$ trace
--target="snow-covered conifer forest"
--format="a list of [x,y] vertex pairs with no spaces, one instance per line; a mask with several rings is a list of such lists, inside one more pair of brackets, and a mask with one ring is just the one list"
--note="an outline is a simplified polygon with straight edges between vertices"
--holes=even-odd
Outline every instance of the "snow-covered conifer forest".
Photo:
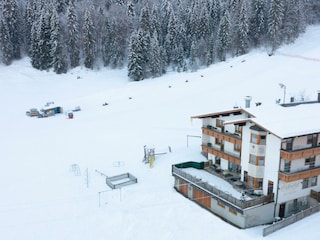
[[244,54],[254,48],[262,47],[271,55],[281,43],[289,43],[295,40],[305,29],[309,25],[320,22],[320,0],[161,0],[1,0],[0,11],[0,59],[3,64],[9,65],[15,60],[28,56],[34,68],[41,70],[53,69],[58,74],[65,73],[69,70],[78,66],[83,66],[90,69],[102,67],[117,68],[127,68],[130,79],[137,81],[147,78],[160,76],[167,71],[193,71],[216,62],[223,61],[227,58]]

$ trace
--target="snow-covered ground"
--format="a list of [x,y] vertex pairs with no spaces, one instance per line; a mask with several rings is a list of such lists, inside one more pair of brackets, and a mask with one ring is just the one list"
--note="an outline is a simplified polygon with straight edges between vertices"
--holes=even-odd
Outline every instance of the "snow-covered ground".
[[[279,98],[283,100],[283,89],[279,88],[279,83],[286,85],[286,102],[291,97],[315,100],[319,89],[320,57],[320,26],[313,26],[293,44],[281,48],[270,58],[265,49],[255,50],[249,54],[220,63],[194,73],[168,73],[164,77],[136,82],[129,82],[126,71],[101,69],[92,71],[82,68],[77,68],[64,75],[57,75],[53,72],[37,71],[31,67],[28,58],[15,62],[10,67],[0,66],[0,134],[0,239],[10,240],[23,239],[33,240],[136,239],[166,239],[170,240],[185,239],[280,239],[303,238],[314,240],[320,239],[320,231],[317,227],[320,217],[318,213],[275,233],[263,238],[262,233],[263,226],[242,230],[230,225],[179,194],[173,189],[172,164],[187,161],[201,161],[200,147],[201,139],[189,137],[187,147],[187,135],[201,135],[201,122],[196,120],[190,121],[190,116],[228,109],[237,106],[244,106],[244,96],[251,95],[253,103],[272,104]],[[34,107],[40,108],[52,101],[63,107],[65,112],[79,105],[82,110],[74,113],[74,119],[70,119],[64,114],[42,119],[26,117],[25,112]],[[106,184],[104,175],[111,176],[129,172],[138,178],[138,183],[111,191]],[[156,156],[153,168],[142,162],[144,145],[155,148],[156,153],[167,153]]]

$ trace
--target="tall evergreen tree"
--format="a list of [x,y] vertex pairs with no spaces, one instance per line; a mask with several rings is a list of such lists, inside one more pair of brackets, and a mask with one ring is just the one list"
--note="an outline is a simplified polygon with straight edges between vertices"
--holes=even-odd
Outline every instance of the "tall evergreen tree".
[[20,15],[20,10],[18,7],[16,0],[2,0],[2,11],[3,21],[6,23],[9,35],[9,41],[11,42],[12,54],[10,54],[12,58],[12,60],[15,59],[20,59],[21,57],[21,33],[22,29],[20,28],[21,24]]
[[230,49],[231,39],[231,27],[229,10],[227,9],[225,9],[225,11],[220,22],[218,33],[218,55],[221,61],[225,61],[226,59],[226,55],[229,49]]
[[283,1],[281,0],[271,0],[270,2],[270,6],[268,18],[268,34],[270,41],[272,49],[272,54],[273,54],[276,48],[280,45],[281,37],[281,28],[283,23],[284,11]]
[[137,32],[133,32],[130,38],[129,50],[128,59],[128,74],[129,78],[135,81],[138,81],[143,80],[143,70],[141,64],[143,60],[143,55],[138,33]]
[[12,62],[13,56],[12,44],[10,40],[10,36],[9,29],[6,23],[3,18],[2,19],[0,15],[0,46],[1,48],[0,55],[2,59],[2,62],[6,65],[10,65]]
[[102,47],[102,58],[104,66],[109,66],[111,62],[111,46],[112,42],[111,27],[110,21],[108,16],[106,16],[105,19],[103,27]]
[[237,27],[237,41],[236,45],[237,49],[237,55],[241,55],[247,53],[249,46],[249,36],[248,38],[249,30],[249,22],[248,11],[247,7],[248,7],[246,0],[243,0],[241,5],[239,17],[239,21]]
[[151,45],[150,26],[150,14],[148,6],[146,6],[142,8],[140,16],[139,25],[139,29],[138,33],[140,44],[142,48],[142,52],[141,67],[143,71],[143,78],[147,78],[149,74],[150,66],[150,60],[149,62],[150,56]]
[[253,0],[252,3],[252,12],[250,24],[250,35],[254,46],[259,46],[262,42],[264,39],[265,34],[266,36],[266,5],[265,0]]
[[177,28],[175,15],[172,11],[170,16],[167,29],[167,33],[164,44],[164,48],[166,52],[166,57],[168,58],[164,61],[166,61],[166,66],[168,66],[172,63],[175,63],[175,56],[178,54],[176,53],[177,47],[176,42],[177,32]]
[[161,55],[158,38],[158,35],[156,31],[155,30],[151,38],[151,42],[150,47],[151,45],[150,54],[150,73],[152,77],[159,77],[161,74],[161,61],[160,59]]
[[284,9],[284,13],[282,31],[281,36],[283,41],[287,43],[289,43],[293,41],[298,37],[300,33],[304,31],[305,27],[305,21],[303,13],[304,5],[304,1],[286,0],[286,3]]
[[54,70],[57,74],[66,73],[68,69],[66,57],[66,55],[64,51],[64,46],[63,42],[61,38],[63,37],[62,30],[58,13],[55,9],[52,10],[51,23],[51,42],[50,47],[51,45],[51,51],[52,65]]
[[34,22],[31,31],[31,48],[30,53],[33,67],[41,70],[45,70],[50,68],[52,63],[51,50],[51,40],[50,42],[51,34],[50,16],[51,17],[50,11],[50,7],[44,4],[41,9],[39,9],[40,13]]
[[84,50],[83,48],[84,56],[84,64],[86,68],[91,68],[92,70],[96,59],[95,58],[95,44],[94,31],[94,27],[93,23],[90,10],[86,8],[84,16],[83,31],[83,38]]
[[67,9],[67,31],[68,29],[67,38],[67,43],[69,56],[70,60],[70,64],[71,68],[75,68],[75,67],[79,66],[80,58],[80,53],[78,40],[79,38],[79,25],[77,16],[75,8],[75,0],[69,0],[69,5]]

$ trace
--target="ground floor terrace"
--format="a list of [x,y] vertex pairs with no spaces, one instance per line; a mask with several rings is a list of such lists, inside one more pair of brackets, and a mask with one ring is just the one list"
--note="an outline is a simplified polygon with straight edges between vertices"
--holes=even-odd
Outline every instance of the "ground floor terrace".
[[240,181],[240,173],[229,171],[223,171],[209,161],[204,162],[186,162],[178,164],[172,165],[172,174],[175,178],[174,187],[181,194],[228,222],[240,228],[247,228],[260,225],[272,223],[283,219],[314,206],[319,205],[320,197],[320,193],[311,189],[310,195],[284,202],[278,202],[273,193],[266,195],[262,195],[262,191],[255,191],[245,183]]
[[240,228],[246,228],[273,222],[274,220],[274,199],[273,194],[265,196],[255,194],[252,189],[248,188],[241,182],[239,177],[236,172],[223,172],[212,167],[209,162],[184,162],[186,163],[176,164],[172,166],[172,174],[175,179],[174,188],[180,193],[189,199],[197,203],[206,209],[228,222]]

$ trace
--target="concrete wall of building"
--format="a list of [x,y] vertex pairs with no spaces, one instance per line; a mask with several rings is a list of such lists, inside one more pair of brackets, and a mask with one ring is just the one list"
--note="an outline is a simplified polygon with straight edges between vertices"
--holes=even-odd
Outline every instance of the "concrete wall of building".
[[270,204],[260,205],[259,206],[247,209],[244,211],[245,227],[246,228],[252,227],[265,224],[270,223],[274,221],[274,203],[268,203]]
[[249,165],[250,147],[249,142],[250,144],[250,131],[249,127],[252,125],[249,123],[248,123],[244,126],[243,127],[242,133],[242,137],[241,156],[241,173],[242,171],[241,177],[242,179],[243,181],[244,171],[248,172]]
[[269,181],[272,181],[274,185],[273,186],[273,191],[276,199],[278,184],[278,175],[280,159],[280,153],[281,139],[271,133],[266,135],[266,145],[265,166],[265,172],[263,184],[263,193],[265,196],[268,192],[268,185]]
[[244,216],[240,213],[232,209],[220,202],[215,199],[211,198],[211,206],[210,210],[214,213],[219,216],[226,221],[231,223],[236,226],[240,228],[244,228],[246,227],[245,224],[246,222]]

